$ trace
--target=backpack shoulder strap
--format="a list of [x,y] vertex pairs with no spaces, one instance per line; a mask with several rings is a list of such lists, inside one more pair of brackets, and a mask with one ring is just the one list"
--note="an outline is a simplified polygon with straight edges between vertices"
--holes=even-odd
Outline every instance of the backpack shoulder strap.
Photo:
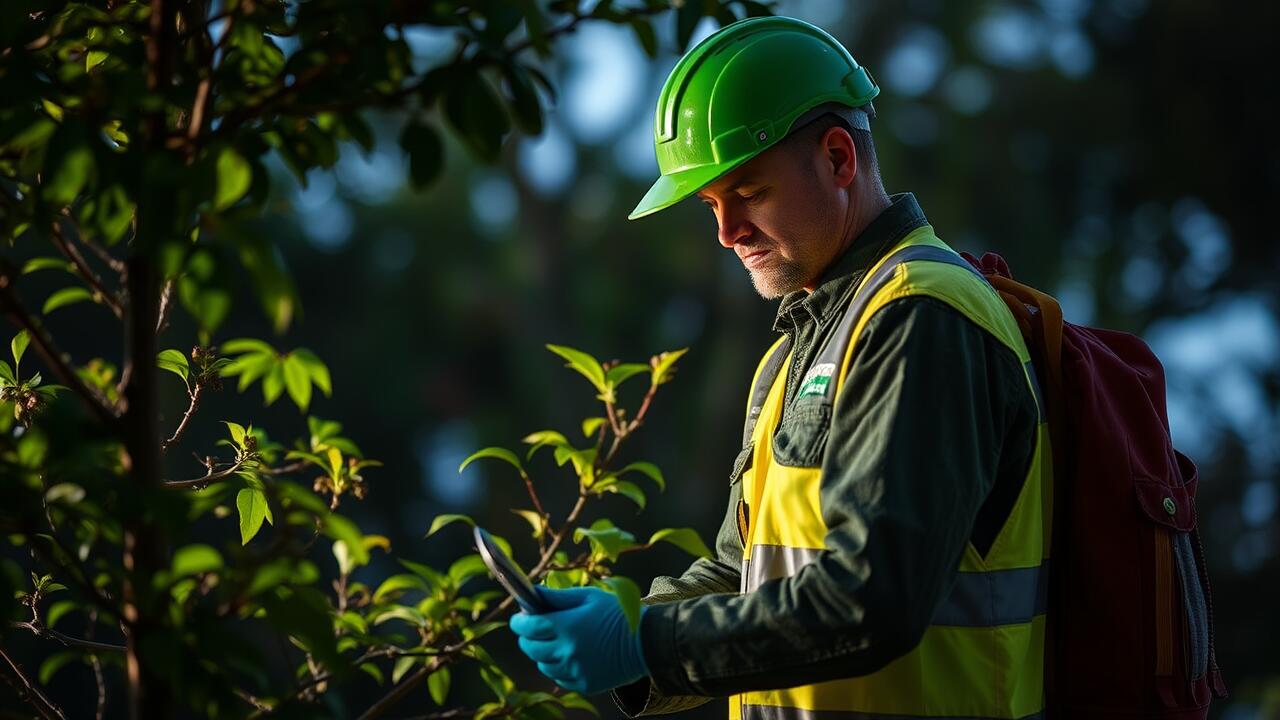
[[[920,260],[946,263],[967,269],[986,283],[986,278],[975,268],[955,252],[931,245],[910,245],[891,254],[859,285],[836,330],[828,336],[813,365],[815,369],[821,368],[829,376],[835,373],[842,363],[849,345],[853,340],[852,333],[858,326],[873,298],[893,277],[899,265],[906,262]],[[826,402],[833,403],[836,383],[828,381],[822,391]]]

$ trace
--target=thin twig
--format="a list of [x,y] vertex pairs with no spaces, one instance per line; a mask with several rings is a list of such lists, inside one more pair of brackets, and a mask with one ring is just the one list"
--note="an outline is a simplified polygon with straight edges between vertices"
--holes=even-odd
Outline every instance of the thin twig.
[[227,479],[243,466],[249,458],[247,456],[236,460],[231,466],[214,473],[210,464],[208,474],[202,477],[187,480],[173,481],[163,481],[162,486],[168,488],[185,488],[192,487],[201,489],[213,483]]
[[88,248],[103,262],[114,271],[122,276],[122,281],[126,270],[126,266],[125,262],[110,254],[110,252],[90,238],[82,235],[78,238],[79,242]]
[[9,666],[10,670],[22,683],[22,687],[10,682],[22,699],[30,703],[47,720],[65,720],[66,717],[62,710],[46,697],[39,687],[25,675],[20,666],[0,646],[0,658]]
[[72,262],[77,274],[89,285],[118,319],[123,319],[124,310],[122,305],[112,292],[104,286],[101,279],[89,266],[77,248],[67,241],[59,221],[55,221],[52,225],[51,239],[58,250]]
[[161,444],[161,452],[166,452],[173,445],[178,442],[188,426],[191,419],[198,407],[205,383],[198,379],[194,389],[189,393],[190,403],[180,423],[170,438],[164,440]]
[[98,642],[90,640],[71,637],[45,626],[41,623],[34,621],[11,621],[10,627],[29,630],[37,637],[52,639],[67,647],[77,647],[92,651],[117,653],[125,650],[124,646]]

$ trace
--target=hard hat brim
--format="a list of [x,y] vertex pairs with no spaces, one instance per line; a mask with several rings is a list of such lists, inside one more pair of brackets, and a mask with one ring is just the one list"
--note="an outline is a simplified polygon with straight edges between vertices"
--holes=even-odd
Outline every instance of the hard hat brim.
[[748,155],[729,162],[691,168],[681,172],[659,176],[628,217],[630,221],[658,212],[673,205],[695,193],[741,164],[752,156]]

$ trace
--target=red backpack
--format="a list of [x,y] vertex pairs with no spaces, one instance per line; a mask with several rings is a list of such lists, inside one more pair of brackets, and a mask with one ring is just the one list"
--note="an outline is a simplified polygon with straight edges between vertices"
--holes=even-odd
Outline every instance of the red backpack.
[[1172,447],[1166,412],[1163,368],[1145,342],[1130,334],[1066,323],[1054,298],[1014,281],[1004,259],[991,252],[980,259],[961,253],[998,290],[1016,318],[1030,350],[1046,402],[1054,462],[1054,505],[1046,641],[1046,717],[1055,720],[1086,718],[1101,720],[1201,720],[1207,716],[1211,696],[1225,699],[1227,692],[1215,659],[1211,595],[1194,505],[1198,480],[1195,463]]

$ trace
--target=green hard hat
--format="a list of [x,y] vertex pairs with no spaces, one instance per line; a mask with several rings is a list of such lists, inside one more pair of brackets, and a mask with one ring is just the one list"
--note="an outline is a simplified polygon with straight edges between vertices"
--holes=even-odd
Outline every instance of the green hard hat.
[[880,92],[872,77],[835,38],[816,26],[794,18],[771,16],[744,19],[722,27],[683,56],[669,75],[660,93],[654,117],[654,143],[661,175],[629,216],[631,220],[662,210],[691,195],[784,138],[798,118],[820,105],[835,103],[857,108],[869,102]]

